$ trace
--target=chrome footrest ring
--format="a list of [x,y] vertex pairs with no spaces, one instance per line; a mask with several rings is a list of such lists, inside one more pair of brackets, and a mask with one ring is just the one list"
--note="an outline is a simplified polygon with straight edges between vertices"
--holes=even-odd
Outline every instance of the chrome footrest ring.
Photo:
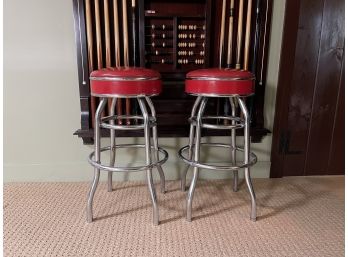
[[[149,165],[138,166],[130,167],[113,167],[106,165],[101,164],[97,162],[94,160],[95,152],[94,150],[90,155],[89,154],[88,161],[89,163],[96,168],[103,170],[114,172],[134,172],[141,171],[154,168],[156,166],[162,165],[163,164],[167,161],[168,157],[168,155],[167,151],[160,147],[159,146],[158,151],[158,152],[162,154],[162,160],[160,157],[159,161],[152,163]],[[121,145],[115,145],[114,149],[115,148],[145,148],[145,145],[139,144],[123,144]],[[110,146],[106,147],[100,148],[100,152],[108,151],[112,150]],[[155,150],[153,146],[151,146],[151,150]]]
[[[201,126],[202,128],[213,129],[225,130],[229,129],[238,129],[243,128],[245,127],[245,123],[242,119],[238,117],[224,116],[203,116],[202,119],[202,123]],[[234,121],[235,123],[236,124],[226,125],[218,124],[204,123],[203,121],[206,120],[218,120],[218,119],[222,120],[226,120],[231,122]],[[191,117],[188,119],[189,123],[195,126],[197,125],[197,117],[195,116],[193,117]]]
[[[217,170],[227,171],[236,170],[249,167],[253,165],[257,162],[257,158],[255,154],[251,152],[250,153],[250,159],[249,163],[235,166],[225,166],[211,165],[190,160],[185,157],[184,156],[184,152],[189,151],[189,147],[190,146],[186,145],[179,150],[178,155],[185,163],[191,166],[200,168],[204,169]],[[201,146],[209,146],[216,147],[231,148],[232,150],[232,146],[230,145],[218,143],[201,143]],[[237,151],[244,152],[244,148],[236,147],[235,150]],[[194,144],[193,147],[194,149]]]
[[[134,115],[114,115],[112,116],[108,116],[101,118],[100,128],[101,126],[101,128],[117,130],[139,130],[144,129],[145,126],[144,123],[132,125],[117,125],[117,120],[124,120],[124,122],[127,120],[142,120],[142,123],[144,119],[142,116]],[[156,126],[156,119],[153,117],[149,117],[149,127],[151,128],[155,126]],[[116,124],[112,124],[108,123],[110,121],[114,121]]]

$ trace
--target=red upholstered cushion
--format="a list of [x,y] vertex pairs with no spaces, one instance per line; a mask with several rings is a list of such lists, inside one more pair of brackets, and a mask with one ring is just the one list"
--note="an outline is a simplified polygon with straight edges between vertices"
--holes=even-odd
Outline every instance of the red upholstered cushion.
[[198,95],[244,95],[242,96],[250,95],[254,93],[254,86],[255,76],[250,72],[241,70],[227,69],[212,68],[210,69],[205,69],[195,70],[186,74],[185,91],[188,93]]
[[149,69],[134,67],[121,67],[119,68],[107,68],[94,71],[90,74],[90,82],[91,94],[95,96],[130,96],[145,95],[149,96],[152,95],[156,95],[160,93],[162,89],[161,77],[159,73],[156,71]]

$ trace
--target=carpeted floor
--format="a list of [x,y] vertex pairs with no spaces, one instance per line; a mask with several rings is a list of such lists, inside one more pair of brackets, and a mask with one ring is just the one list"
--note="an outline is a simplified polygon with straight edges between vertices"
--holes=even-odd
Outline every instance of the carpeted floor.
[[152,209],[146,185],[138,182],[115,183],[113,193],[106,192],[106,183],[101,183],[95,196],[94,215],[97,219],[91,224],[85,223],[85,209],[86,195],[89,187],[89,183],[10,183],[4,185],[4,256],[79,256],[83,257],[92,256],[218,256],[314,256],[344,256],[344,177],[338,177],[311,177],[272,179],[255,179],[254,184],[258,202],[258,221],[254,223],[249,220],[249,211],[250,203],[245,184],[241,183],[241,190],[235,194],[231,189],[231,181],[199,181],[193,204],[193,221],[189,224],[184,218],[184,201],[186,194],[180,191],[178,181],[170,181],[167,185],[168,192],[164,195],[158,192],[161,225],[153,226],[151,221]]

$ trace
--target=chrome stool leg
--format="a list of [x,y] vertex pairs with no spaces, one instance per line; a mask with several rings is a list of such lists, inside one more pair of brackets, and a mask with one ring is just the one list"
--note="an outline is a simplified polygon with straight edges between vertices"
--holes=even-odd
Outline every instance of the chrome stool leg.
[[[231,131],[231,145],[232,152],[231,150],[232,157],[231,155],[232,165],[235,166],[236,164],[236,131],[237,130],[233,129]],[[233,191],[236,192],[238,191],[238,180],[239,182],[238,174],[238,170],[234,170],[233,173]],[[236,117],[236,106],[234,100],[235,99],[231,97],[229,98],[232,114],[231,112],[232,117]],[[232,125],[235,125],[236,123],[233,119],[232,121]]]
[[[250,155],[250,117],[248,113],[247,107],[242,99],[238,98],[238,101],[245,120],[244,135],[244,143],[245,147],[244,152],[244,161],[246,164],[249,163]],[[257,216],[256,211],[256,198],[251,179],[250,174],[250,167],[246,167],[248,168],[245,168],[245,178],[248,189],[250,194],[251,200],[251,213],[250,218],[252,221],[256,221]]]
[[[144,121],[144,128],[145,144],[146,164],[149,165],[151,164],[151,152],[150,133],[149,116],[146,107],[145,103],[144,98],[138,98],[138,101],[143,115]],[[153,207],[153,223],[156,225],[160,224],[159,223],[159,213],[157,204],[157,200],[155,188],[153,182],[152,170],[151,168],[146,170],[147,177],[147,181],[152,201]]]
[[[195,131],[194,130],[195,128],[193,123],[192,122],[190,126],[189,143],[188,158],[191,159],[192,159],[193,147],[193,143],[195,135]],[[186,179],[187,173],[189,169],[190,165],[186,164],[188,165],[186,165],[181,177],[181,190],[184,191],[186,190]],[[201,96],[200,96],[196,98],[194,105],[191,112],[191,117],[192,119],[195,115],[196,117],[196,112],[200,102],[201,102],[202,98]]]
[[[158,142],[157,125],[154,125],[152,129],[152,133],[154,148],[155,152],[154,156],[157,163],[159,160]],[[160,177],[161,188],[161,192],[164,193],[165,193],[165,176],[161,165],[158,165],[156,166]],[[152,117],[155,119],[156,119],[156,112],[153,104],[150,98],[149,97],[145,97],[146,101],[150,108]]]
[[[115,138],[115,131],[114,129],[110,129],[110,166],[113,167],[114,167],[115,163],[116,152],[115,143],[116,145]],[[117,98],[113,98],[112,101],[112,103],[109,112],[110,116],[114,116],[115,114],[115,108],[117,100]],[[112,178],[113,172],[109,171],[108,174],[108,192],[112,192]],[[111,125],[115,125],[115,120],[111,118],[110,123]]]
[[[102,98],[100,103],[96,111],[95,120],[95,138],[94,136],[95,144],[95,161],[99,163],[100,161],[100,124],[101,114],[107,102],[107,98]],[[87,209],[87,221],[88,223],[92,222],[93,218],[93,198],[99,181],[100,173],[100,169],[96,168],[94,170],[94,177],[90,190],[88,194]]]
[[[204,97],[203,98],[197,115],[196,136],[195,141],[194,161],[197,162],[199,161],[200,150],[201,134],[201,130],[202,118],[204,111],[208,98]],[[186,218],[189,223],[192,219],[192,202],[194,194],[194,192],[198,178],[199,173],[199,169],[198,167],[194,167],[193,173],[193,177],[191,183],[187,196],[187,209]]]

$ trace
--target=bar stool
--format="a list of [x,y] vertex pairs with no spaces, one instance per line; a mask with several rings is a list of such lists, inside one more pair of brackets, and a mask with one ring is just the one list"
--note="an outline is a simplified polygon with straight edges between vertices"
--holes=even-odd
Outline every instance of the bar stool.
[[[179,150],[178,155],[187,165],[183,173],[181,181],[181,188],[185,192],[186,182],[186,176],[189,168],[193,166],[193,176],[187,196],[186,211],[186,217],[187,221],[191,221],[192,217],[192,202],[199,173],[199,169],[234,171],[234,181],[233,190],[238,191],[238,169],[244,169],[246,182],[251,198],[251,213],[250,217],[252,221],[256,221],[256,200],[250,176],[250,167],[257,162],[256,155],[250,152],[250,119],[247,108],[242,97],[246,97],[254,94],[254,82],[255,78],[253,74],[247,71],[239,70],[215,68],[191,71],[186,75],[185,90],[188,94],[197,96],[189,120],[190,126],[189,145],[185,146]],[[223,166],[218,166],[200,162],[200,152],[201,146],[219,147],[226,148],[231,150],[231,165]],[[203,116],[208,99],[218,97],[227,98],[231,107],[231,115],[219,116]],[[231,144],[215,143],[201,143],[201,128],[231,130]],[[244,128],[244,148],[236,147],[236,129]],[[243,163],[238,165],[236,161],[236,151],[244,152],[244,158]],[[236,116],[236,106],[239,105],[242,114],[242,118]],[[223,124],[211,123],[212,120],[223,120],[228,122]]]
[[[131,67],[133,68],[109,68],[93,71],[90,76],[91,95],[101,99],[95,115],[95,134],[94,138],[95,142],[95,151],[91,153],[88,160],[91,165],[95,168],[93,181],[88,195],[87,210],[87,222],[92,222],[93,218],[92,208],[94,195],[98,184],[100,174],[100,170],[108,171],[108,191],[112,191],[112,172],[133,172],[146,170],[148,188],[150,192],[153,208],[153,224],[159,225],[159,215],[156,197],[156,191],[153,183],[152,168],[156,167],[160,175],[161,187],[161,191],[165,193],[165,177],[161,165],[165,163],[168,158],[168,153],[163,149],[158,146],[156,119],[156,113],[150,97],[157,95],[162,91],[162,85],[159,72],[148,69]],[[145,148],[146,164],[141,166],[131,167],[115,167],[115,156],[117,148]],[[131,144],[115,145],[115,130],[144,130],[145,144]],[[115,115],[115,109],[117,98],[136,98],[141,110],[142,115]],[[110,129],[110,146],[101,148],[100,128]],[[101,152],[110,151],[110,164],[102,164],[100,161]],[[109,116],[100,117],[106,105],[108,98],[112,100]],[[116,125],[114,121],[119,119],[130,121],[135,120],[139,122],[131,125],[123,124]],[[153,146],[150,141],[150,130],[152,128]],[[148,106],[150,108],[151,116],[147,111]],[[155,160],[152,161],[152,153]],[[160,153],[162,158],[159,158]]]

